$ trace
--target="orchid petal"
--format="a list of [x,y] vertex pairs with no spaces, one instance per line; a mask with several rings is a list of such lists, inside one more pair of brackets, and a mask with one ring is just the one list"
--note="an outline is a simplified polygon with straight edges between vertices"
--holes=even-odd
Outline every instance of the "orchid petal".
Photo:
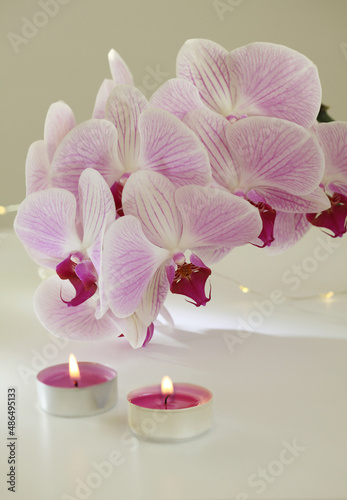
[[231,112],[232,106],[232,99],[230,87],[230,78],[227,61],[228,61],[228,52],[222,47],[216,43],[208,40],[200,39],[193,39],[186,42],[180,50],[177,57],[177,76],[183,78],[190,80],[198,89],[201,97],[206,106],[213,110],[226,116]]
[[111,73],[114,81],[117,85],[122,84],[130,85],[134,85],[133,77],[127,65],[121,56],[113,49],[111,49],[108,54],[108,59]]
[[312,61],[302,54],[283,45],[261,42],[256,42],[234,50],[230,53],[227,63],[233,88],[234,114],[260,115],[280,118],[292,121],[307,128],[311,127],[315,121],[321,105],[321,87],[317,68]]
[[194,247],[194,251],[202,259],[204,263],[211,265],[218,262],[229,253],[232,249],[233,248],[225,247]]
[[139,121],[139,128],[141,139],[141,165],[145,168],[151,169],[163,174],[167,177],[177,186],[192,183],[200,185],[204,185],[210,182],[211,178],[211,174],[208,156],[205,149],[199,140],[191,130],[176,117],[163,110],[157,109],[148,109],[141,114]]
[[304,214],[294,213],[288,213],[277,211],[274,228],[274,242],[267,248],[267,252],[273,254],[283,252],[289,249],[305,235],[311,227]]
[[93,168],[99,171],[109,185],[112,185],[122,170],[118,160],[117,149],[117,132],[115,128],[109,121],[100,119],[91,119],[77,126],[70,132],[66,136],[58,147],[52,163],[52,173],[54,184],[58,187],[62,187],[77,195],[79,178],[82,172],[87,168]]
[[142,347],[146,339],[147,335],[148,326],[142,321],[136,313],[135,313],[130,316],[125,318],[121,318],[117,319],[120,329],[125,338],[127,339],[131,346],[135,349]]
[[96,98],[92,115],[92,118],[101,119],[105,119],[105,109],[107,101],[113,89],[115,88],[116,84],[113,80],[109,79],[105,79],[102,83],[98,91]]
[[154,245],[146,238],[142,230],[140,221],[131,215],[118,218],[111,226],[106,234],[104,242],[104,268],[105,284],[108,291],[108,297],[111,309],[116,316],[123,317],[131,315],[138,307],[149,283],[159,267],[169,256],[169,252]]
[[115,219],[115,207],[111,191],[104,179],[96,170],[88,168],[82,172],[79,182],[79,197],[82,208],[82,217],[84,234],[83,235],[83,247],[88,249],[88,254],[92,261],[99,275],[100,273],[100,263],[102,246],[104,233]]
[[144,347],[152,340],[154,332],[154,323],[151,323],[147,328],[146,336],[144,341],[142,345],[142,347]]
[[229,122],[221,116],[206,109],[199,109],[186,114],[184,121],[189,127],[199,138],[205,147],[208,153],[214,180],[220,185],[227,188],[232,188],[237,182],[237,174],[234,167],[229,149],[229,146],[226,137],[226,131],[230,126]]
[[50,105],[46,118],[44,128],[44,139],[47,150],[47,153],[50,164],[51,163],[55,152],[58,146],[66,135],[71,130],[76,126],[76,121],[72,110],[64,101],[59,101]]
[[204,105],[197,88],[194,84],[187,80],[182,78],[173,78],[164,83],[152,96],[149,102],[152,107],[162,109],[167,111],[174,115],[182,121],[187,112],[191,111],[198,108],[204,107]]
[[140,142],[138,124],[140,115],[149,105],[146,99],[140,91],[134,87],[126,85],[121,85],[115,87],[111,93],[107,102],[105,110],[105,118],[114,124],[118,133],[118,152],[120,160],[126,171],[133,171],[137,165],[140,148]]
[[175,188],[171,181],[164,176],[158,173],[149,171],[138,171],[128,179],[123,190],[123,210],[126,215],[135,215],[141,222],[143,231],[147,238],[154,244],[161,247],[176,249],[182,232],[182,225],[181,218],[176,208],[174,196]]
[[175,194],[176,203],[181,213],[184,228],[179,248],[188,248],[193,250],[197,247],[210,247],[214,248],[223,247],[232,248],[247,243],[260,233],[262,226],[258,210],[245,200],[224,191],[205,187],[193,186],[185,186],[178,189]]
[[338,192],[343,195],[347,196],[347,122],[334,122],[317,124],[316,135],[323,150],[325,158],[325,171],[322,182],[329,187],[332,192]]
[[249,198],[255,203],[263,202],[269,204],[273,209],[285,212],[296,212],[300,213],[317,212],[330,208],[330,203],[329,199],[321,188],[319,187],[309,194],[300,196],[292,195],[278,189],[271,188],[269,189],[264,188],[255,190],[255,191],[248,194]]
[[291,194],[298,195],[308,194],[318,187],[324,171],[324,157],[316,139],[304,128],[294,123],[276,118],[253,117],[238,121],[228,127],[226,133],[232,159],[238,174],[240,184],[237,188],[245,194],[252,189],[263,188],[274,188]]
[[52,257],[60,261],[67,257],[71,252],[78,251],[81,247],[81,242],[76,232],[75,224],[76,212],[76,201],[74,196],[68,191],[56,188],[52,188],[31,194],[24,200],[19,209],[14,223],[14,227],[17,235],[21,241],[29,250],[32,257],[40,264],[40,256]]
[[169,283],[166,272],[165,263],[158,268],[148,285],[145,293],[142,298],[139,306],[136,311],[137,314],[145,324],[151,324],[155,320],[159,313],[169,290]]
[[26,160],[25,168],[26,182],[26,194],[27,196],[32,193],[38,191],[51,187],[50,182],[50,165],[45,144],[43,140],[40,140],[33,143],[29,148]]
[[67,281],[62,281],[56,276],[52,276],[41,283],[37,289],[34,296],[34,306],[35,312],[39,320],[46,329],[53,334],[58,337],[69,340],[91,341],[109,338],[115,338],[121,331],[118,325],[118,320],[109,310],[99,321],[95,317],[95,311],[97,302],[94,296],[76,307],[70,307],[61,300],[61,296],[67,299],[73,299],[75,292],[71,284]]

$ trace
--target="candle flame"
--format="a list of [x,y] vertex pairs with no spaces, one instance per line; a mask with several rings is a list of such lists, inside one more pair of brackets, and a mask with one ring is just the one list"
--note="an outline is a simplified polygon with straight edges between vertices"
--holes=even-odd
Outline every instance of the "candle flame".
[[74,355],[72,354],[70,354],[69,359],[69,370],[70,378],[75,381],[79,380],[80,378],[80,373],[77,361]]
[[173,394],[174,390],[173,384],[171,380],[168,376],[164,376],[161,383],[161,391],[163,395],[167,396]]

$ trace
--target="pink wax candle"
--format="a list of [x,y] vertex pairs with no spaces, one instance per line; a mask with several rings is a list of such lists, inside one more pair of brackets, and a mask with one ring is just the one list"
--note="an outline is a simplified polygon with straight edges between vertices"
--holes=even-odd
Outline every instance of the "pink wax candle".
[[70,356],[70,362],[49,367],[41,371],[37,376],[37,385],[39,404],[42,409],[47,412],[58,416],[73,417],[88,416],[103,412],[111,408],[115,405],[117,398],[117,375],[116,371],[109,367],[97,363],[87,362],[81,362],[77,364],[75,358]]
[[130,428],[135,434],[142,438],[154,440],[179,440],[193,437],[205,432],[210,428],[212,421],[212,393],[207,389],[196,385],[183,383],[174,383],[171,390],[159,385],[149,386],[131,391],[128,395],[128,420]]

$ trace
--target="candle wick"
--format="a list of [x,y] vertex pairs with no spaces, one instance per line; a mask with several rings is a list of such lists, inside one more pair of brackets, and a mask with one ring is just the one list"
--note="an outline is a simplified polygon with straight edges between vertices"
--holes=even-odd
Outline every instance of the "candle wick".
[[168,394],[165,399],[164,405],[165,403],[165,409],[167,409],[167,401],[170,395],[171,394]]
[[78,387],[78,382],[76,379],[74,382],[74,387]]

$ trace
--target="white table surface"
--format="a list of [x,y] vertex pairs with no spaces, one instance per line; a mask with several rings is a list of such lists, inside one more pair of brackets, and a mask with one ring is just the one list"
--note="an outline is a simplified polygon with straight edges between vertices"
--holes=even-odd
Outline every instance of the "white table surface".
[[[46,332],[35,317],[32,306],[32,297],[39,280],[36,266],[30,260],[12,232],[8,231],[0,243],[1,348],[0,353],[1,380],[0,417],[0,498],[23,500],[72,500],[76,499],[107,500],[154,500],[341,499],[347,499],[347,295],[340,295],[327,302],[317,299],[301,301],[284,300],[247,335],[234,330],[255,311],[255,303],[267,299],[253,294],[242,295],[235,284],[221,277],[223,266],[219,263],[212,284],[213,299],[204,310],[187,304],[181,296],[170,297],[167,306],[175,320],[175,329],[161,328],[146,349],[133,350],[124,339],[99,343],[59,342]],[[214,411],[213,426],[207,434],[193,440],[172,444],[140,441],[128,431],[126,394],[134,388],[159,383],[165,373],[175,380],[204,385],[214,393]],[[78,360],[88,360],[109,364],[119,372],[119,400],[116,408],[99,416],[75,419],[57,418],[44,413],[37,407],[35,377],[37,370],[49,365],[67,361],[69,352],[74,352]],[[8,492],[6,484],[7,462],[6,433],[7,389],[16,385],[17,398],[16,494]],[[96,475],[95,465],[109,460],[110,454],[118,450],[119,461],[106,478]],[[300,451],[283,451],[291,445]],[[258,478],[265,471],[266,479]],[[83,483],[87,489],[77,487]]]

